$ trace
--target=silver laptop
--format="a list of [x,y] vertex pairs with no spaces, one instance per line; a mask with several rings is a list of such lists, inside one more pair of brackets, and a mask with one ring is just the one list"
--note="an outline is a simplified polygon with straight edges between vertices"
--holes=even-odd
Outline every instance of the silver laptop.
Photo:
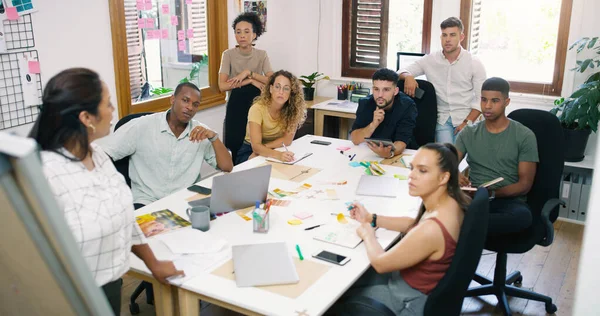
[[208,205],[212,214],[225,213],[255,205],[256,201],[266,201],[272,166],[270,165],[263,166],[222,175],[214,177],[213,180],[211,196],[203,199],[190,202],[189,205]]
[[237,286],[242,287],[271,285],[299,283],[299,277],[287,246],[285,242],[266,243],[242,245],[236,245],[232,246],[234,272]]
[[368,175],[362,175],[357,188],[356,193],[358,195],[374,196],[385,197],[396,197],[399,192],[399,180],[393,177],[372,176]]

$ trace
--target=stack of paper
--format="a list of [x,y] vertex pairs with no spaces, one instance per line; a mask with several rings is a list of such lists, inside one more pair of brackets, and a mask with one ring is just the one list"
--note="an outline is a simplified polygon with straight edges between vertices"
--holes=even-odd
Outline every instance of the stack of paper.
[[175,254],[201,254],[214,253],[219,251],[225,247],[227,243],[224,239],[218,238],[215,237],[208,232],[203,232],[199,230],[191,228],[183,228],[170,233],[157,236],[156,239],[161,241]]

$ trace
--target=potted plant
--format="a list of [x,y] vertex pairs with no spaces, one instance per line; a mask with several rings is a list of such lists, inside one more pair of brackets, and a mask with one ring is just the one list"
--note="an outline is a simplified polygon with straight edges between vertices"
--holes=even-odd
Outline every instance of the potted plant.
[[584,50],[595,50],[593,57],[582,60],[577,60],[577,66],[571,69],[579,73],[583,73],[588,69],[597,69],[599,70],[592,74],[568,97],[555,100],[555,106],[550,112],[557,115],[562,125],[566,140],[567,147],[565,149],[565,161],[573,162],[582,161],[589,136],[592,131],[597,132],[598,124],[600,117],[600,44],[599,37],[588,38],[584,37],[570,46],[569,51],[577,46],[577,54]]
[[304,97],[306,101],[310,101],[314,99],[314,92],[315,90],[313,86],[317,82],[324,79],[329,80],[329,76],[326,76],[321,73],[315,72],[307,76],[300,76],[300,79],[303,85]]

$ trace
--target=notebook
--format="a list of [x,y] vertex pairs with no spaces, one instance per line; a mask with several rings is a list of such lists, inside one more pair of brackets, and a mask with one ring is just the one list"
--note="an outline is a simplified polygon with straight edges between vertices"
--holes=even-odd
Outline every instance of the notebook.
[[267,161],[275,162],[285,164],[292,165],[301,160],[313,154],[311,153],[294,153],[295,160],[289,162],[285,162],[274,158],[266,158]]
[[486,188],[491,186],[504,180],[504,178],[502,177],[498,177],[498,178],[482,184],[478,187],[461,187],[461,190],[468,191],[477,191],[479,187]]
[[287,246],[285,242],[275,242],[273,243],[264,243],[256,244],[236,245],[232,247],[234,271],[236,283],[238,287],[262,286],[267,285],[290,284],[299,282],[299,277]]
[[357,188],[356,193],[358,195],[374,196],[387,197],[396,197],[399,191],[399,186],[400,182],[395,177],[390,177],[362,175]]
[[325,226],[320,229],[316,231],[317,233],[313,238],[317,240],[353,249],[361,243],[362,239],[357,235],[356,230],[359,225],[346,224],[344,225],[329,225],[329,227]]

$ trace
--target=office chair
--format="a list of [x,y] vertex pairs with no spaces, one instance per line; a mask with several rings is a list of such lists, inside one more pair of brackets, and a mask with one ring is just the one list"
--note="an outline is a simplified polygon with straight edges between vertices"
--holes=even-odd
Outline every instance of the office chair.
[[[476,193],[473,200],[465,214],[454,257],[447,272],[435,288],[428,296],[424,309],[424,315],[460,315],[464,296],[474,275],[481,257],[488,226],[479,224],[488,221],[489,210],[488,193],[487,189],[481,188]],[[395,315],[388,307],[377,301],[360,295],[359,297],[349,297],[342,301],[348,303],[352,305],[344,305],[347,309],[339,313],[352,315],[352,311],[357,312],[356,309],[350,307],[358,306],[368,307],[371,313],[383,315]]]
[[[409,147],[409,149],[416,149],[428,143],[435,142],[435,132],[437,121],[437,98],[434,86],[428,81],[417,79],[418,86],[426,92],[421,99],[415,98],[411,98],[415,101],[418,113],[416,124],[413,134],[416,143]],[[404,89],[404,80],[400,80],[398,83],[399,90],[403,93]]]
[[[153,291],[151,283],[142,281],[131,295],[129,308],[131,314],[137,314],[140,312],[138,304],[135,301],[140,294],[146,289],[146,299],[148,304],[153,304]],[[121,159],[113,162],[118,172],[122,174],[128,186],[131,187],[131,180],[129,176],[129,157],[125,157]],[[140,117],[154,113],[150,112],[144,112],[142,113],[137,113],[128,115],[120,119],[115,126],[115,131],[122,126],[131,120]]]
[[524,278],[518,270],[506,277],[507,253],[525,253],[536,245],[547,246],[553,242],[554,234],[553,223],[556,219],[559,211],[558,206],[565,204],[558,199],[561,178],[564,165],[564,158],[560,149],[564,147],[564,137],[562,128],[556,116],[546,111],[530,109],[520,109],[512,112],[508,115],[509,118],[521,123],[533,131],[537,140],[539,160],[533,185],[527,196],[527,203],[532,213],[532,225],[525,230],[518,233],[506,234],[487,238],[485,249],[497,252],[494,280],[490,280],[476,274],[473,280],[482,285],[466,291],[468,297],[494,294],[498,300],[498,305],[506,315],[512,315],[507,300],[507,296],[518,297],[538,301],[545,303],[546,312],[551,314],[557,311],[556,305],[552,303],[552,298],[532,291],[521,289],[511,284],[519,286]]

